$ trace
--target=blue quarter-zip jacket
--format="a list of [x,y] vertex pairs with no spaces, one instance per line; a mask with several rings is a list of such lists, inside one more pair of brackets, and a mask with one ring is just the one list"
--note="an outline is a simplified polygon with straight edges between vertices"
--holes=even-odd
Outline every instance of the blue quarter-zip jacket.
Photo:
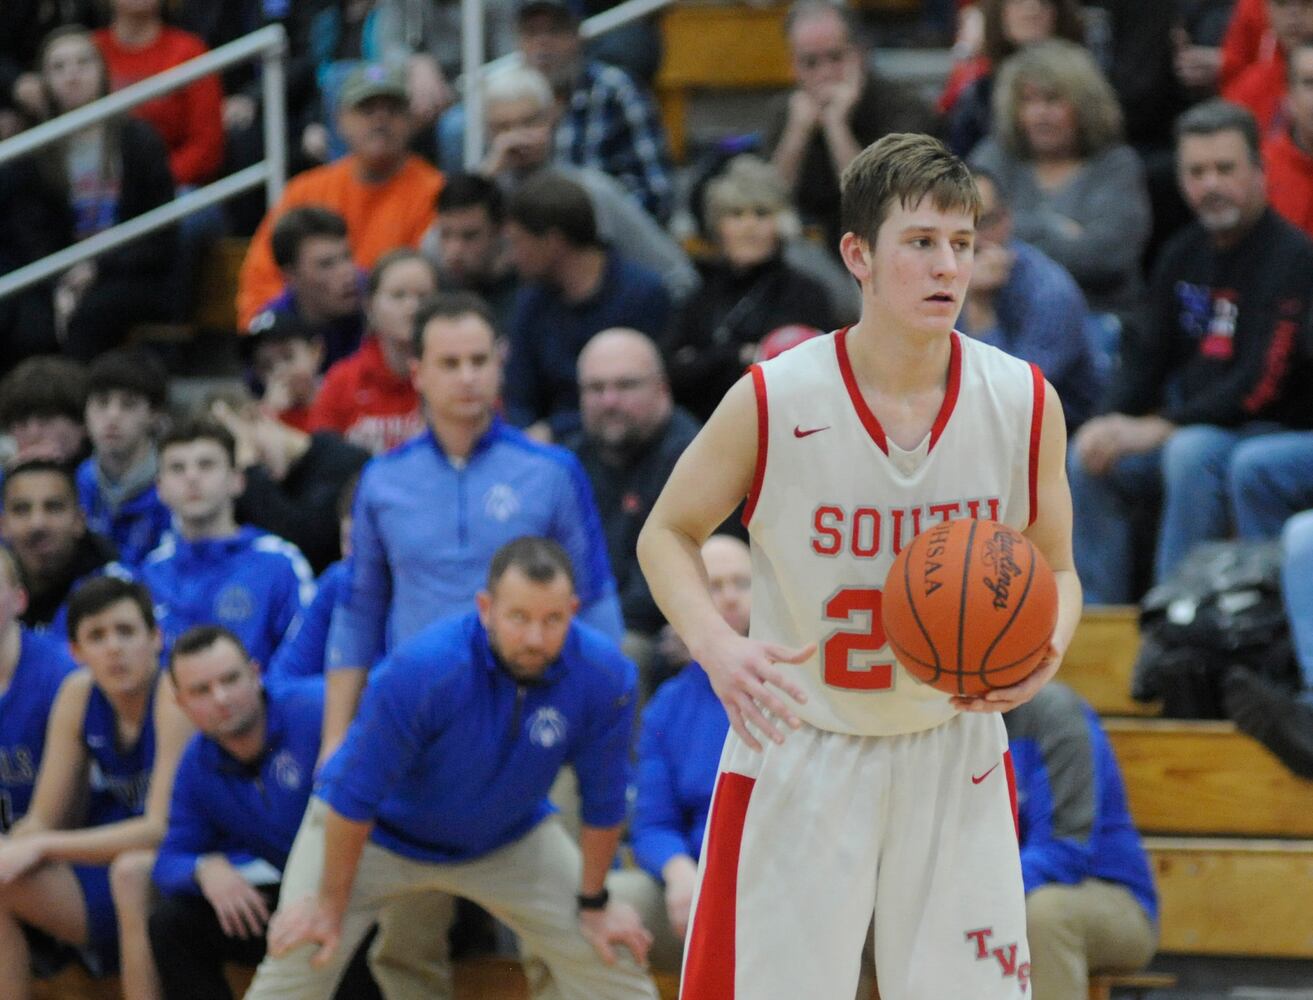
[[153,484],[125,501],[116,508],[110,506],[99,489],[94,458],[87,458],[76,469],[76,482],[79,502],[85,514],[88,529],[109,538],[117,548],[120,562],[131,567],[138,566],[159,544],[172,523],[171,513],[159,498],[156,488]]
[[76,668],[64,640],[20,628],[19,655],[7,689],[0,696],[0,833],[6,832],[28,810],[44,748],[48,720],[59,688],[66,676]]
[[172,531],[138,570],[156,602],[156,616],[168,650],[183,631],[198,624],[219,624],[233,631],[242,641],[251,657],[263,666],[269,663],[276,646],[298,625],[302,611],[315,596],[314,572],[293,543],[246,525],[230,537],[189,541]]
[[459,862],[481,857],[524,836],[553,810],[546,797],[561,765],[572,764],[579,779],[582,821],[588,826],[611,827],[624,820],[636,691],[636,669],[606,636],[577,621],[571,625],[562,652],[536,683],[520,684],[497,662],[476,612],[437,622],[403,644],[372,671],[359,710],[342,745],[322,770],[318,794],[347,819],[374,822],[373,841],[401,855],[429,862]]
[[344,597],[349,581],[349,567],[345,561],[338,561],[327,567],[318,579],[316,595],[303,614],[300,627],[278,647],[266,669],[266,683],[270,685],[304,681],[311,678],[323,679],[325,658],[331,620],[335,607]]
[[366,465],[355,498],[351,542],[351,581],[346,599],[334,613],[326,667],[367,667],[428,624],[472,609],[476,593],[484,585],[491,556],[506,542],[525,535],[547,536],[562,544],[572,560],[583,620],[619,640],[623,631],[616,588],[608,560],[605,538],[588,479],[574,454],[562,448],[538,443],[496,418],[464,463],[450,461],[430,429]]
[[1113,751],[1095,713],[1075,692],[1059,683],[1050,683],[1033,699],[1003,716],[1009,737],[1017,787],[1023,881],[1027,892],[1049,883],[1076,885],[1090,877],[1126,885],[1152,921],[1157,918],[1157,897],[1147,855],[1129,814],[1123,782]]
[[250,765],[237,761],[212,740],[197,733],[184,750],[174,782],[167,832],[160,846],[154,870],[154,881],[163,893],[200,893],[193,874],[199,857],[212,853],[261,858],[281,872],[306,808],[313,781],[313,772],[320,745],[323,706],[322,693],[302,688],[294,691],[270,691],[266,696],[266,739],[262,755]]
[[662,880],[662,869],[673,856],[686,854],[696,861],[700,853],[725,738],[729,728],[728,718],[703,669],[696,662],[686,665],[679,674],[662,684],[644,710],[640,729],[636,785],[637,793],[631,829],[632,847],[636,863],[658,881]]

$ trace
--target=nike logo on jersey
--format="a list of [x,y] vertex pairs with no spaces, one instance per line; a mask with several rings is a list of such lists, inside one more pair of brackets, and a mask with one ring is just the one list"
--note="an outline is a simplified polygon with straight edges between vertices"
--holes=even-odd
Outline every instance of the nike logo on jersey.
[[974,786],[983,782],[999,765],[996,763],[996,764],[979,776],[972,775],[971,780]]
[[795,437],[800,439],[829,429],[828,425],[821,427],[805,430],[800,427],[800,425],[796,425],[793,433]]

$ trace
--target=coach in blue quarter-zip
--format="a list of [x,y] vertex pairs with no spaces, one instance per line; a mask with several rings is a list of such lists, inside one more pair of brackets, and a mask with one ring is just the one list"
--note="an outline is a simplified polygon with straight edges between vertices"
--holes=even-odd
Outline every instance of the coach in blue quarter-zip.
[[385,653],[433,621],[472,610],[492,556],[504,543],[527,534],[552,538],[563,546],[573,563],[582,619],[620,641],[623,631],[619,601],[592,489],[577,458],[565,449],[539,443],[504,423],[495,413],[502,380],[500,349],[487,305],[469,292],[440,293],[421,307],[415,319],[415,355],[411,375],[423,399],[428,428],[416,438],[368,464],[363,471],[353,511],[351,573],[346,599],[334,611],[328,647],[324,758],[338,745],[355,711],[367,670]]
[[[189,628],[174,644],[168,665],[180,707],[199,731],[185,750],[175,777],[167,830],[152,872],[158,891],[149,919],[151,945],[166,1000],[231,1000],[223,969],[226,960],[255,965],[264,955],[266,921],[277,900],[281,873],[310,796],[320,737],[323,692],[308,687],[265,693],[259,670],[236,635],[221,626]],[[354,981],[356,991],[341,996],[378,996],[372,985]]]
[[[656,1000],[656,989],[641,968],[651,938],[630,906],[610,901],[603,882],[614,857],[625,812],[629,746],[635,710],[636,669],[605,636],[573,619],[578,605],[569,558],[557,543],[533,537],[514,540],[495,553],[476,612],[438,622],[403,644],[373,671],[360,708],[343,744],[327,763],[284,874],[283,900],[269,927],[269,953],[248,993],[248,1000],[316,998],[329,994],[347,959],[375,919],[411,898],[436,893],[468,897],[502,918],[551,972],[552,995],[567,1000]],[[547,794],[559,769],[569,763],[579,775],[583,825],[578,848],[551,817]],[[430,995],[417,987],[404,1000]]]

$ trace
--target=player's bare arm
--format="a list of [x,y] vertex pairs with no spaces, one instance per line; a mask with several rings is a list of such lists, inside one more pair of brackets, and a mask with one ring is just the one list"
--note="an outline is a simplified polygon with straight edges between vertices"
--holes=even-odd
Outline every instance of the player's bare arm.
[[[613,945],[623,945],[630,950],[638,964],[645,965],[652,937],[636,911],[626,903],[613,899],[600,909],[579,909],[580,930],[605,964],[612,965],[617,959]],[[608,827],[595,827],[584,824],[581,828],[579,841],[582,858],[581,896],[593,898],[604,891],[606,874],[613,862],[623,833],[623,825]]]
[[1069,645],[1082,612],[1082,590],[1075,569],[1072,547],[1072,505],[1066,470],[1067,435],[1061,402],[1055,390],[1046,382],[1045,402],[1038,471],[1037,497],[1038,515],[1024,533],[1044,557],[1054,572],[1058,591],[1058,618],[1048,652],[1030,676],[1016,685],[991,691],[981,699],[953,699],[960,708],[973,711],[1006,711],[1031,699],[1056,673]]
[[317,767],[322,766],[342,742],[356,713],[367,678],[367,670],[363,667],[343,667],[326,671],[325,686],[325,704],[320,752]]
[[766,716],[767,712],[793,729],[801,724],[781,692],[799,704],[806,700],[804,691],[779,665],[801,662],[811,655],[813,648],[794,650],[741,637],[723,620],[712,601],[700,552],[702,544],[746,496],[751,486],[757,455],[757,411],[751,380],[747,375],[732,388],[678,462],[644,526],[637,547],[639,562],[657,605],[707,673],[736,733],[754,751],[763,748],[748,725],[775,742],[782,742],[785,732]]

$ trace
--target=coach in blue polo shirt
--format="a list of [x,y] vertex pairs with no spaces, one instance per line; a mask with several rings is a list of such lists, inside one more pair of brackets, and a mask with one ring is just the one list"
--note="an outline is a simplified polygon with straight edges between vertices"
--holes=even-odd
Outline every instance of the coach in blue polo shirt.
[[564,547],[574,567],[582,619],[620,641],[624,626],[601,523],[587,477],[575,456],[563,448],[540,444],[502,422],[495,412],[502,378],[499,350],[487,305],[470,293],[445,293],[424,304],[415,319],[414,380],[424,400],[429,428],[410,442],[366,465],[357,491],[351,535],[351,577],[346,598],[334,611],[326,663],[328,672],[324,755],[335,749],[353,715],[368,668],[386,652],[439,618],[471,611],[493,553],[506,542],[526,534],[552,538]]
[[155,861],[154,880],[160,894],[150,914],[150,941],[166,999],[195,1000],[230,997],[222,966],[227,960],[255,965],[264,954],[265,925],[276,901],[282,870],[309,799],[320,738],[322,696],[312,688],[264,694],[258,668],[234,634],[219,626],[196,626],[181,635],[171,650],[169,668],[180,707],[199,731],[184,752],[175,777],[167,831]]
[[[568,556],[551,540],[522,537],[495,553],[476,612],[438,622],[402,645],[373,671],[359,712],[342,745],[327,764],[287,867],[282,903],[269,928],[270,956],[260,967],[247,999],[322,997],[333,987],[348,956],[375,919],[410,898],[436,894],[464,895],[498,915],[547,966],[562,996],[606,1000],[655,1000],[655,988],[639,966],[651,941],[631,907],[609,901],[604,885],[625,817],[629,746],[635,708],[636,670],[608,638],[572,619],[578,605]],[[547,793],[559,769],[569,763],[579,775],[583,827],[577,848],[551,814]]]

